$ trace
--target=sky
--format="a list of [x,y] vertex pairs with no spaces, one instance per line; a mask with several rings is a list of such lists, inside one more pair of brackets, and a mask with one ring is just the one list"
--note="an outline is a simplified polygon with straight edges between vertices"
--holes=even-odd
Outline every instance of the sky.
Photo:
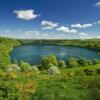
[[23,39],[81,39],[96,38],[100,38],[100,0],[0,0],[0,36],[3,37],[7,37]]

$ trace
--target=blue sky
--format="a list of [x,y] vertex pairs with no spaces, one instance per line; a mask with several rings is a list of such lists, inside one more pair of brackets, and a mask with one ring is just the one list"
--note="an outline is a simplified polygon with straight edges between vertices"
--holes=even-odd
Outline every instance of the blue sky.
[[100,38],[100,0],[0,0],[0,36],[16,38],[21,38],[40,39],[65,39],[80,38],[84,39],[85,38]]

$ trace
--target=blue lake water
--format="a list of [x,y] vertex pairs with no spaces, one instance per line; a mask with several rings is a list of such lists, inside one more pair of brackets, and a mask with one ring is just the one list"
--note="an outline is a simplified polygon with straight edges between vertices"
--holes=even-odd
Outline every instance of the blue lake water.
[[39,64],[41,62],[41,58],[44,56],[48,56],[52,54],[55,54],[58,60],[63,59],[65,60],[71,57],[79,58],[84,57],[88,59],[100,59],[100,53],[94,51],[89,49],[77,47],[69,46],[61,46],[49,45],[51,46],[45,45],[28,45],[24,46],[20,46],[15,48],[14,49],[11,53],[11,60],[12,62],[15,58],[17,61],[25,61],[30,63],[31,64]]

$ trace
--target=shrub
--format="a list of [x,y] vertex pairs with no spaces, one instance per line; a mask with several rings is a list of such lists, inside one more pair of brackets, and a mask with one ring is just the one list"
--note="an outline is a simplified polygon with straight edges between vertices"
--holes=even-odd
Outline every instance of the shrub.
[[31,66],[30,70],[35,73],[38,74],[40,73],[38,67],[36,66]]
[[7,74],[7,77],[13,79],[19,78],[18,77],[17,73],[13,72],[11,72]]
[[11,65],[7,65],[6,70],[8,72],[16,71],[20,71],[20,67],[16,64],[9,64]]
[[[43,57],[41,60],[41,66],[38,67],[42,67],[44,68],[42,69],[46,69],[46,70],[51,67],[50,64],[52,64],[56,66],[58,65],[57,59],[56,59],[55,55],[51,54],[53,55],[51,55],[48,57]],[[41,69],[43,68],[39,68]]]
[[49,57],[43,57],[41,60],[41,66],[38,67],[43,67],[40,69],[48,69],[49,68],[49,64],[50,62]]
[[80,76],[84,76],[85,74],[83,70],[77,70],[75,73],[75,75]]
[[75,74],[72,70],[72,72],[67,73],[67,76],[71,77],[75,76]]
[[23,92],[22,90],[23,100],[30,100],[30,95],[34,94],[35,93],[37,88],[37,84],[33,82],[28,82],[24,84],[23,84],[22,88]]
[[99,64],[100,62],[98,59],[94,59],[93,62],[94,65]]
[[56,57],[53,53],[52,56],[51,54],[49,58],[50,62],[51,63],[56,66],[58,65],[58,62]]
[[60,74],[60,72],[58,68],[56,68],[58,67],[53,65],[53,64],[49,65],[51,66],[48,70],[48,74],[52,74],[57,75],[55,74]]
[[88,65],[88,61],[84,58],[82,58],[78,60],[78,64],[81,66],[87,66]]
[[84,71],[86,75],[92,75],[96,73],[94,71],[89,69],[85,69]]
[[67,61],[67,66],[70,68],[74,67],[78,67],[78,64],[76,60],[77,59],[71,58],[68,60]]
[[100,69],[96,69],[96,73],[99,74],[100,74]]
[[58,63],[58,66],[61,67],[66,67],[66,65],[64,60],[60,60]]
[[26,71],[30,70],[30,66],[31,68],[30,64],[22,61],[20,63],[21,71]]
[[88,65],[93,65],[93,64],[92,60],[87,60]]
[[0,77],[5,77],[6,73],[4,71],[0,70]]

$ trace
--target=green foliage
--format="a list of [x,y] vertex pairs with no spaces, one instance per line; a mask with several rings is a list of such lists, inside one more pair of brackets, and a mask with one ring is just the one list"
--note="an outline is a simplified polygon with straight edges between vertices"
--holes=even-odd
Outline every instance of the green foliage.
[[58,65],[58,62],[56,57],[53,53],[52,56],[51,54],[49,58],[50,62],[51,63],[56,66]]
[[93,75],[94,73],[94,71],[89,69],[85,69],[84,72],[86,75]]
[[60,68],[65,67],[66,67],[65,61],[64,60],[60,60],[59,62],[58,60],[58,65]]
[[94,59],[93,62],[94,65],[99,64],[100,64],[100,61],[98,59]]
[[6,65],[10,64],[10,55],[9,54],[13,48],[14,47],[18,45],[20,45],[20,43],[16,40],[5,38],[0,38],[0,69],[4,69]]
[[57,66],[58,64],[58,62],[55,55],[50,55],[48,58],[47,56],[42,58],[41,61],[41,67],[44,67],[42,68],[47,69],[51,67],[51,65],[53,65]]
[[79,65],[82,66],[87,66],[88,65],[88,61],[84,58],[82,58],[78,60]]
[[93,61],[91,60],[87,60],[88,65],[93,65]]
[[71,58],[67,60],[67,64],[68,68],[77,67],[78,67],[78,64],[76,59],[72,58]]
[[0,69],[5,69],[5,66],[9,64],[10,62],[10,58],[9,54],[4,51],[0,52]]
[[41,65],[43,65],[39,67],[42,67],[44,69],[48,69],[50,66],[49,67],[50,61],[49,57],[43,57],[41,60]]
[[22,61],[20,63],[21,71],[26,71],[30,70],[30,66],[31,68],[30,64]]
[[13,62],[14,64],[18,64],[18,62],[15,58]]

